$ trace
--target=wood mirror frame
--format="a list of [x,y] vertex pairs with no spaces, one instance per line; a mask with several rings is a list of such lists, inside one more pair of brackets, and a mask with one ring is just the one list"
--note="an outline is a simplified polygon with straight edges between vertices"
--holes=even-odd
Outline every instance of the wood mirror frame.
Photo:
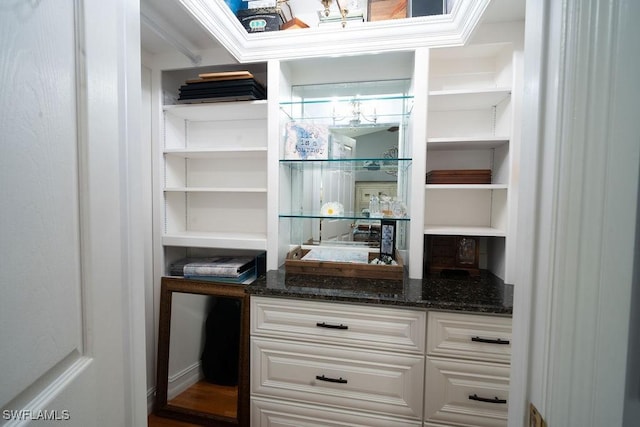
[[[249,295],[245,293],[244,285],[223,284],[169,277],[162,277],[161,284],[157,362],[156,394],[154,412],[158,416],[176,419],[197,424],[211,426],[249,426]],[[168,402],[168,383],[172,302],[173,293],[182,293],[223,297],[236,299],[240,301],[241,306],[240,327],[240,343],[239,356],[237,411],[236,418],[201,411],[174,405]]]

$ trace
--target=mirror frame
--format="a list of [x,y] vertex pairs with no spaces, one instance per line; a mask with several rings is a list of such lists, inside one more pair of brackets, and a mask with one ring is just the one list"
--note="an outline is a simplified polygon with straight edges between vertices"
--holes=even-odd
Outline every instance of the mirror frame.
[[[213,282],[190,280],[177,277],[162,277],[161,284],[157,361],[156,394],[154,412],[158,416],[210,426],[249,426],[249,397],[250,393],[249,382],[249,318],[250,314],[249,303],[249,294],[245,293],[245,285],[221,284]],[[238,397],[236,418],[198,411],[169,404],[168,399],[168,382],[172,301],[173,293],[183,293],[231,298],[239,300],[241,305],[241,316],[238,382]]]

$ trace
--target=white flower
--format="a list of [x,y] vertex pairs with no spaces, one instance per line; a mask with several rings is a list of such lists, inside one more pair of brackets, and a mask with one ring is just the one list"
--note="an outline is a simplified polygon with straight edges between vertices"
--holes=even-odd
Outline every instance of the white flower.
[[342,204],[338,202],[327,202],[322,206],[321,211],[321,215],[324,216],[342,216],[344,213],[344,208]]

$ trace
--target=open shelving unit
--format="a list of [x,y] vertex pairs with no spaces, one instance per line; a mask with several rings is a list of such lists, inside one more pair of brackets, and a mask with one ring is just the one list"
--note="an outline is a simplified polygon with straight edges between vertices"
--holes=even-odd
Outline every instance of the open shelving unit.
[[506,249],[506,241],[514,236],[510,221],[515,207],[509,193],[517,184],[517,175],[514,171],[513,107],[511,94],[514,82],[513,63],[513,47],[507,43],[499,43],[432,50],[429,71],[427,150],[427,170],[482,169],[491,170],[491,184],[425,184],[425,201],[424,228],[425,240],[428,235],[476,236],[481,238],[481,268],[487,268],[502,279],[510,279],[507,258],[513,256]]
[[162,243],[165,248],[165,267],[177,257],[192,255],[193,248],[209,249],[213,252],[217,250],[266,250],[267,244],[267,108],[267,100],[252,101],[235,101],[195,104],[167,105],[163,107],[164,125],[162,154],[162,170],[163,224]]

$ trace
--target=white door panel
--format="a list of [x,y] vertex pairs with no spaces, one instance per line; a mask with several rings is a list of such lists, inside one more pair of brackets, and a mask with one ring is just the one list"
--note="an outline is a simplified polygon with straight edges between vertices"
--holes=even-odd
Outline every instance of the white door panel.
[[0,117],[3,136],[0,161],[2,212],[0,242],[3,277],[0,317],[1,361],[21,361],[8,369],[0,369],[0,408],[4,406],[20,392],[67,357],[78,357],[83,353],[80,296],[80,251],[78,189],[74,21],[74,4],[70,2],[33,8],[24,3],[12,11],[2,10],[2,55],[1,60],[3,113]]
[[[95,2],[78,0],[42,1],[15,1],[4,2],[0,8],[0,177],[0,343],[0,425],[39,424],[42,419],[63,420],[69,425],[143,425],[147,408],[134,403],[139,393],[144,403],[144,337],[133,326],[134,312],[143,312],[141,289],[135,286],[138,237],[130,229],[136,218],[131,200],[137,179],[129,168],[137,153],[126,145],[136,126],[129,122],[136,108],[123,108],[128,102],[125,81],[130,78],[139,87],[139,58],[134,69],[122,57],[135,52],[126,46],[139,45],[137,28],[126,26],[138,19],[138,6],[125,1]],[[137,90],[130,80],[128,90]]]

